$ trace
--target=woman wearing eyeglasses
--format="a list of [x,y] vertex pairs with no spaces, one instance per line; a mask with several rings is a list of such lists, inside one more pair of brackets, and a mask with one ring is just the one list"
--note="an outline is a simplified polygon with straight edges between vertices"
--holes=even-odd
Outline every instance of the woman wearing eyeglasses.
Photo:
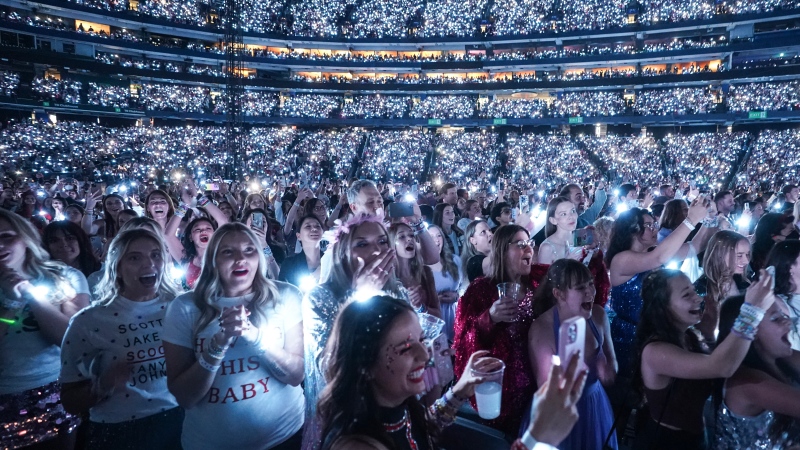
[[[492,240],[492,252],[493,258],[490,276],[478,278],[470,284],[462,298],[456,315],[454,348],[456,377],[460,377],[467,365],[471,354],[480,350],[488,350],[492,356],[502,359],[506,365],[500,417],[490,421],[490,425],[510,434],[516,434],[519,429],[521,418],[535,390],[535,379],[530,367],[527,348],[528,332],[532,321],[531,302],[534,291],[548,268],[534,263],[533,244],[526,229],[517,225],[505,225],[497,228]],[[512,282],[521,284],[525,290],[522,299],[499,298],[498,284]]]
[[613,227],[608,252],[605,257],[609,268],[611,285],[610,302],[614,315],[611,325],[612,338],[619,365],[619,378],[631,378],[635,336],[640,312],[642,308],[641,289],[642,282],[649,271],[656,269],[674,259],[683,260],[693,244],[700,253],[710,235],[704,226],[695,236],[692,243],[683,243],[686,239],[704,217],[711,202],[707,199],[696,199],[688,210],[687,219],[658,245],[657,240],[659,225],[649,211],[641,208],[633,208],[620,214]]

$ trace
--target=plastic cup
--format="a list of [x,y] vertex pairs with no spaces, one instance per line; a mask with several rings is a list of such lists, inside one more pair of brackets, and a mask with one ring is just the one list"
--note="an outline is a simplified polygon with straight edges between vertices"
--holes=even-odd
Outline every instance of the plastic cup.
[[519,321],[520,317],[519,302],[524,298],[525,292],[523,285],[513,282],[506,282],[497,284],[498,293],[500,298],[507,302],[509,301],[515,303],[517,306],[515,321]]
[[499,283],[497,286],[498,292],[500,298],[509,298],[515,300],[520,300],[524,294],[522,285],[518,283],[512,282],[507,282],[503,283]]
[[490,420],[499,417],[501,410],[502,393],[503,377],[505,368],[505,364],[500,359],[492,358],[500,363],[500,368],[489,372],[485,372],[474,369],[470,369],[473,376],[482,377],[486,380],[475,388],[475,394],[478,412],[479,416],[483,419]]

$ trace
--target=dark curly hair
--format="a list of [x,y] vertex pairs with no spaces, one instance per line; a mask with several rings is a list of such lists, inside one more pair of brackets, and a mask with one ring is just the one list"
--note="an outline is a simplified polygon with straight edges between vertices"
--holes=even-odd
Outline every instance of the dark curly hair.
[[647,210],[640,208],[632,208],[620,214],[614,223],[611,233],[608,250],[605,256],[605,263],[609,268],[613,259],[617,254],[631,249],[634,236],[643,234],[644,228],[644,216],[652,216]]
[[767,257],[766,267],[775,266],[775,294],[790,295],[798,291],[800,286],[794,286],[790,272],[791,268],[800,256],[800,241],[796,240],[786,240],[775,244],[770,251]]

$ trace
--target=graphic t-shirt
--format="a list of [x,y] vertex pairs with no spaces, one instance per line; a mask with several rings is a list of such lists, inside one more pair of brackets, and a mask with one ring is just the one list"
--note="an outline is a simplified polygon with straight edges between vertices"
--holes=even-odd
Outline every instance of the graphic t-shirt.
[[[263,450],[276,445],[292,436],[302,427],[304,419],[304,403],[302,387],[285,384],[275,378],[266,366],[256,346],[239,337],[228,350],[209,391],[201,401],[186,411],[182,435],[182,445],[185,450],[232,448],[239,450]],[[197,359],[213,335],[220,331],[216,319],[195,335],[195,328],[201,314],[194,302],[194,291],[179,297],[169,305],[165,322],[167,326],[163,340],[193,350]],[[260,326],[263,345],[283,348],[287,330],[301,323],[301,296],[298,289],[286,283],[275,282],[279,293],[274,307],[266,310],[267,321]],[[233,298],[219,298],[214,301],[221,307],[230,307],[249,303],[253,295]]]
[[164,332],[164,319],[168,302],[158,298],[144,302],[135,302],[123,297],[118,297],[106,306],[95,305],[85,308],[73,317],[64,338],[61,355],[62,362],[61,375],[62,383],[87,381],[97,377],[119,361],[125,363],[130,371],[130,378],[123,389],[117,388],[111,396],[90,409],[90,421],[105,423],[118,423],[142,418],[177,407],[177,400],[168,392],[163,343],[161,339]]
[[[38,322],[31,309],[30,304],[26,304],[15,316],[15,322],[9,326],[6,334],[0,342],[0,395],[21,392],[52,383],[58,379],[60,370],[60,347],[49,341],[42,332]],[[65,277],[76,294],[89,294],[86,278],[82,273],[72,267],[68,267],[64,269]]]

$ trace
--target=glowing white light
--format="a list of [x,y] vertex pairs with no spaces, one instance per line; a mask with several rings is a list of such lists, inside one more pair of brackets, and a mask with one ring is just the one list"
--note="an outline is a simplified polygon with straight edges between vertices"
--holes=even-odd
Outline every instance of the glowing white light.
[[169,275],[174,281],[178,281],[182,280],[185,274],[185,270],[183,268],[172,265],[169,269]]
[[749,226],[750,222],[751,222],[751,218],[746,216],[741,216],[737,221],[737,225],[740,227],[744,227]]
[[259,186],[257,183],[253,182],[250,186],[250,191],[255,192],[256,192],[259,190]]
[[559,366],[561,365],[561,361],[559,355],[552,355],[551,361],[553,366]]
[[629,209],[628,205],[625,203],[620,203],[616,205],[616,211],[619,213],[626,211]]
[[355,291],[352,295],[352,300],[359,302],[365,302],[369,300],[373,297],[381,294],[381,291],[372,287],[363,287]]
[[614,193],[615,196],[619,196],[620,194],[619,189],[614,189],[613,193]]
[[306,293],[311,291],[317,284],[317,283],[313,276],[307,275],[300,280],[299,287],[302,292]]
[[122,192],[127,192],[128,189],[127,186],[123,185],[118,189]]
[[34,285],[28,289],[31,296],[32,296],[37,300],[42,300],[46,298],[50,293],[50,287],[43,285]]
[[679,269],[678,262],[676,261],[672,261],[665,266],[666,269],[674,270],[678,270]]
[[416,200],[414,196],[412,194],[408,193],[406,195],[405,193],[404,200],[407,202],[413,202]]

